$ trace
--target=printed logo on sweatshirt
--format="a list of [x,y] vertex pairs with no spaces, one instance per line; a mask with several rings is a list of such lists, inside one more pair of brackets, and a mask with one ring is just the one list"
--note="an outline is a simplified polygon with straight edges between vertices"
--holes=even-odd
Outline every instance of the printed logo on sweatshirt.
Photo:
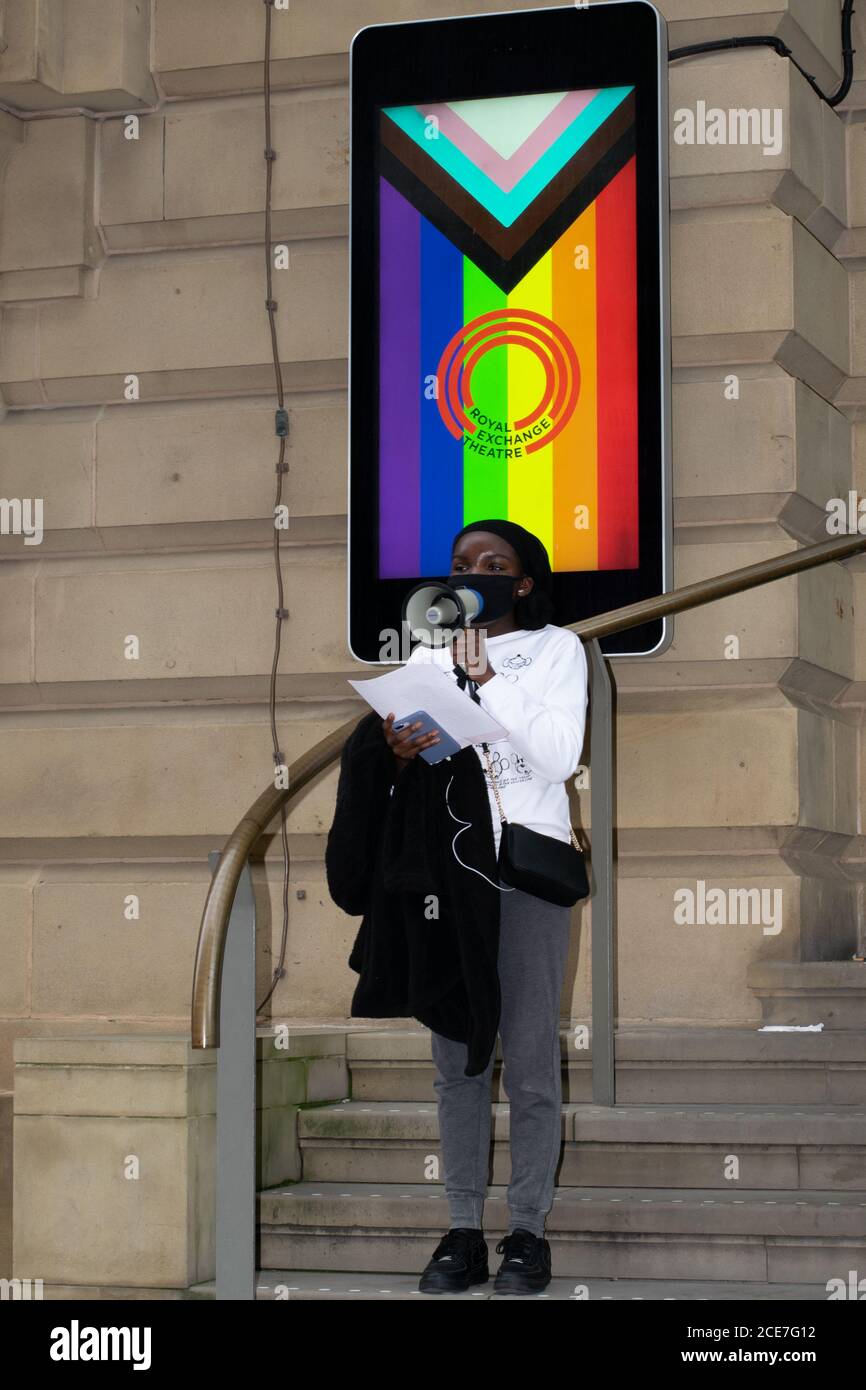
[[516,670],[529,666],[532,662],[532,658],[525,656],[518,652],[502,661],[502,665],[511,669]]
[[[502,660],[501,665],[501,673],[505,679],[511,683],[516,683],[519,678],[520,670],[529,666],[532,662],[532,658],[524,656],[519,652],[511,656]],[[511,668],[511,670],[502,669],[502,668]]]
[[[496,782],[500,789],[514,784],[525,783],[533,780],[534,775],[533,771],[522,756],[512,749],[505,754],[494,746],[490,749],[490,757]],[[485,777],[490,787],[490,780],[485,767]]]

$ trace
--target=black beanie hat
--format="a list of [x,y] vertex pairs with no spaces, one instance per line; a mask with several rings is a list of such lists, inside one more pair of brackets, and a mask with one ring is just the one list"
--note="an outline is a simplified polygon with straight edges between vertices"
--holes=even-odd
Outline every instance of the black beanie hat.
[[519,627],[531,630],[538,629],[553,621],[554,609],[552,574],[547,549],[538,537],[517,523],[503,519],[493,518],[472,521],[455,534],[452,544],[452,550],[466,533],[477,531],[486,531],[497,535],[508,542],[520,558],[525,575],[533,578],[534,584],[529,594],[517,600],[514,612]]

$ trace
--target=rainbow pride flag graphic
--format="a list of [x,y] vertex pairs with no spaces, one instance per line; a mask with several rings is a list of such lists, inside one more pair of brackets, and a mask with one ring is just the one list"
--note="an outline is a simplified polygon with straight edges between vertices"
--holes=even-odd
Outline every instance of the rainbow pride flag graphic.
[[381,114],[379,203],[380,407],[379,577],[404,578],[448,573],[453,534],[476,517],[499,516],[525,525],[545,543],[554,571],[635,568],[638,564],[638,460],[635,147],[633,88],[620,87],[385,109]]

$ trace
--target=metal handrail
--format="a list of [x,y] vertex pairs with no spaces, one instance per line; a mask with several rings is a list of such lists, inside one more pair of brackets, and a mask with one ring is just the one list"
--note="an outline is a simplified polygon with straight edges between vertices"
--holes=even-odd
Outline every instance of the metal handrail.
[[[318,774],[338,759],[346,740],[369,711],[364,711],[334,730],[290,766],[287,788],[269,788],[259,796],[228,838],[209,889],[202,917],[196,953],[192,995],[191,1044],[195,1049],[219,1047],[219,1003],[223,956],[231,910],[241,873],[251,849],[283,804],[291,804]],[[842,560],[866,550],[866,536],[856,535],[829,540],[671,591],[567,626],[585,641],[597,639],[755,587],[833,561]]]

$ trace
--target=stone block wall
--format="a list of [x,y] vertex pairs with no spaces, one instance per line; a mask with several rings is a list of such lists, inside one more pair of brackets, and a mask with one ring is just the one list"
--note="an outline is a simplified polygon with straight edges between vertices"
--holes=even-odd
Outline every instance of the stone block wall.
[[[0,6],[0,496],[44,498],[42,545],[0,534],[0,957],[0,1088],[11,1085],[13,1039],[83,1032],[183,1033],[209,852],[220,845],[272,774],[266,687],[272,652],[273,371],[264,302],[262,0],[18,0]],[[621,1023],[757,1023],[762,1012],[746,978],[752,962],[847,959],[861,945],[864,645],[861,633],[865,564],[856,561],[781,581],[678,619],[672,648],[654,662],[617,661]],[[762,48],[693,59],[670,68],[676,585],[789,551],[826,534],[826,501],[866,487],[866,12],[857,16],[855,85],[843,106],[831,111],[787,61]],[[290,270],[279,279],[277,324],[290,419],[285,623],[278,692],[278,735],[290,761],[359,709],[346,677],[363,674],[346,645],[346,422],[348,238],[348,43],[364,23],[519,8],[507,0],[295,0],[274,18],[274,237],[290,245]],[[357,926],[329,901],[322,864],[338,776],[335,767],[290,814],[292,869],[287,975],[272,998],[274,1019],[325,1024],[346,1018],[356,978],[345,963]],[[828,91],[842,79],[838,0],[660,0],[674,46],[735,33],[778,33]],[[781,929],[675,925],[672,894],[695,883],[783,890]],[[680,145],[673,140],[673,113],[698,103],[780,109],[783,147]],[[260,987],[265,992],[281,936],[281,862],[276,839],[253,867],[259,906]],[[563,1016],[588,1016],[589,911],[577,910]],[[588,821],[588,794],[574,794],[574,811]],[[128,375],[138,377],[139,399],[124,399]],[[125,138],[127,116],[138,115],[138,140]],[[125,657],[128,635],[139,637],[139,659]]]

